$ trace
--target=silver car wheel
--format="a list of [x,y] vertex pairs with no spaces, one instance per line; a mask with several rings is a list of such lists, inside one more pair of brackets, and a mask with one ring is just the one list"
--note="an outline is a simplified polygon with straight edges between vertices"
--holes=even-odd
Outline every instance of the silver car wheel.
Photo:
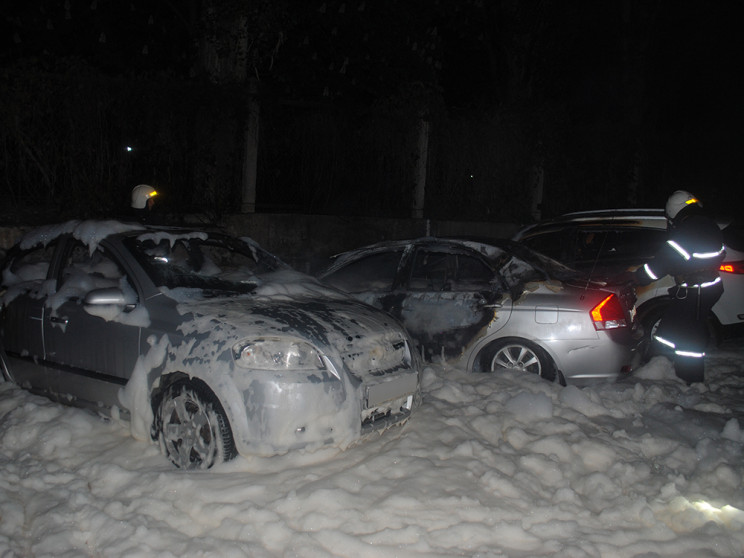
[[232,436],[226,419],[222,410],[199,390],[179,382],[169,388],[160,406],[160,417],[161,429],[160,436],[161,446],[171,461],[176,467],[184,469],[207,469],[220,462],[230,459],[234,454]]
[[555,381],[557,377],[563,383],[562,378],[557,371],[550,357],[538,346],[528,341],[515,338],[506,338],[494,343],[484,350],[481,360],[482,366],[481,370],[493,372],[505,369],[515,370],[527,373],[533,373],[549,381]]
[[541,375],[542,367],[539,357],[530,349],[524,345],[514,344],[502,346],[495,354],[491,362],[491,371],[495,371],[500,368],[511,369],[528,372]]

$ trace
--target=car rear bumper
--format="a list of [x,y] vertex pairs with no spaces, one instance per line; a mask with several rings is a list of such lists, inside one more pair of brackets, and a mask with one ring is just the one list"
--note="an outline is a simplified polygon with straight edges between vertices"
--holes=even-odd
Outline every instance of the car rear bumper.
[[585,385],[601,381],[612,381],[628,375],[640,365],[642,354],[642,338],[638,333],[625,329],[599,332],[597,340],[560,340],[547,342],[547,347],[552,354],[556,365],[563,375],[567,384],[576,385]]

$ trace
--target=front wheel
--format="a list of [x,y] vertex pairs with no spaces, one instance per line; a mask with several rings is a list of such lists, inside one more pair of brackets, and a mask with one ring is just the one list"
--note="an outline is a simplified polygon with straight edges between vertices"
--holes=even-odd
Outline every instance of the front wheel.
[[223,409],[217,399],[208,389],[185,382],[177,382],[168,388],[159,407],[159,417],[160,429],[159,436],[161,448],[175,466],[184,469],[207,469],[218,463],[232,459],[236,453],[232,433]]
[[548,381],[554,382],[556,378],[556,370],[552,361],[545,351],[536,345],[525,340],[513,338],[498,341],[483,351],[480,361],[480,370],[488,372],[496,372],[504,369],[515,370],[535,374]]

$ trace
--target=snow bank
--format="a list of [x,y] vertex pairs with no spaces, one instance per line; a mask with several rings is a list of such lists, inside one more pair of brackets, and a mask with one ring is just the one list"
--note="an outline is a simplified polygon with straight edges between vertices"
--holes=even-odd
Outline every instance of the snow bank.
[[744,418],[744,349],[740,341],[709,356],[708,383],[690,387],[676,380],[666,359],[654,359],[634,379],[587,388],[563,388],[517,373],[473,374],[433,365],[424,373],[424,403],[405,426],[345,451],[298,452],[271,459],[238,459],[209,472],[174,471],[155,445],[133,440],[128,425],[104,421],[87,412],[58,405],[0,382],[0,555],[5,556],[315,556],[640,556],[744,556],[743,422]]

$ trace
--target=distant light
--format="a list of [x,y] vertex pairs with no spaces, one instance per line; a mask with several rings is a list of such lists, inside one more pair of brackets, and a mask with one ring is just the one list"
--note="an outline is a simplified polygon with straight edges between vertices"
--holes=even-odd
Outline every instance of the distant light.
[[131,152],[135,149],[134,148],[130,146],[126,146],[124,151]]

